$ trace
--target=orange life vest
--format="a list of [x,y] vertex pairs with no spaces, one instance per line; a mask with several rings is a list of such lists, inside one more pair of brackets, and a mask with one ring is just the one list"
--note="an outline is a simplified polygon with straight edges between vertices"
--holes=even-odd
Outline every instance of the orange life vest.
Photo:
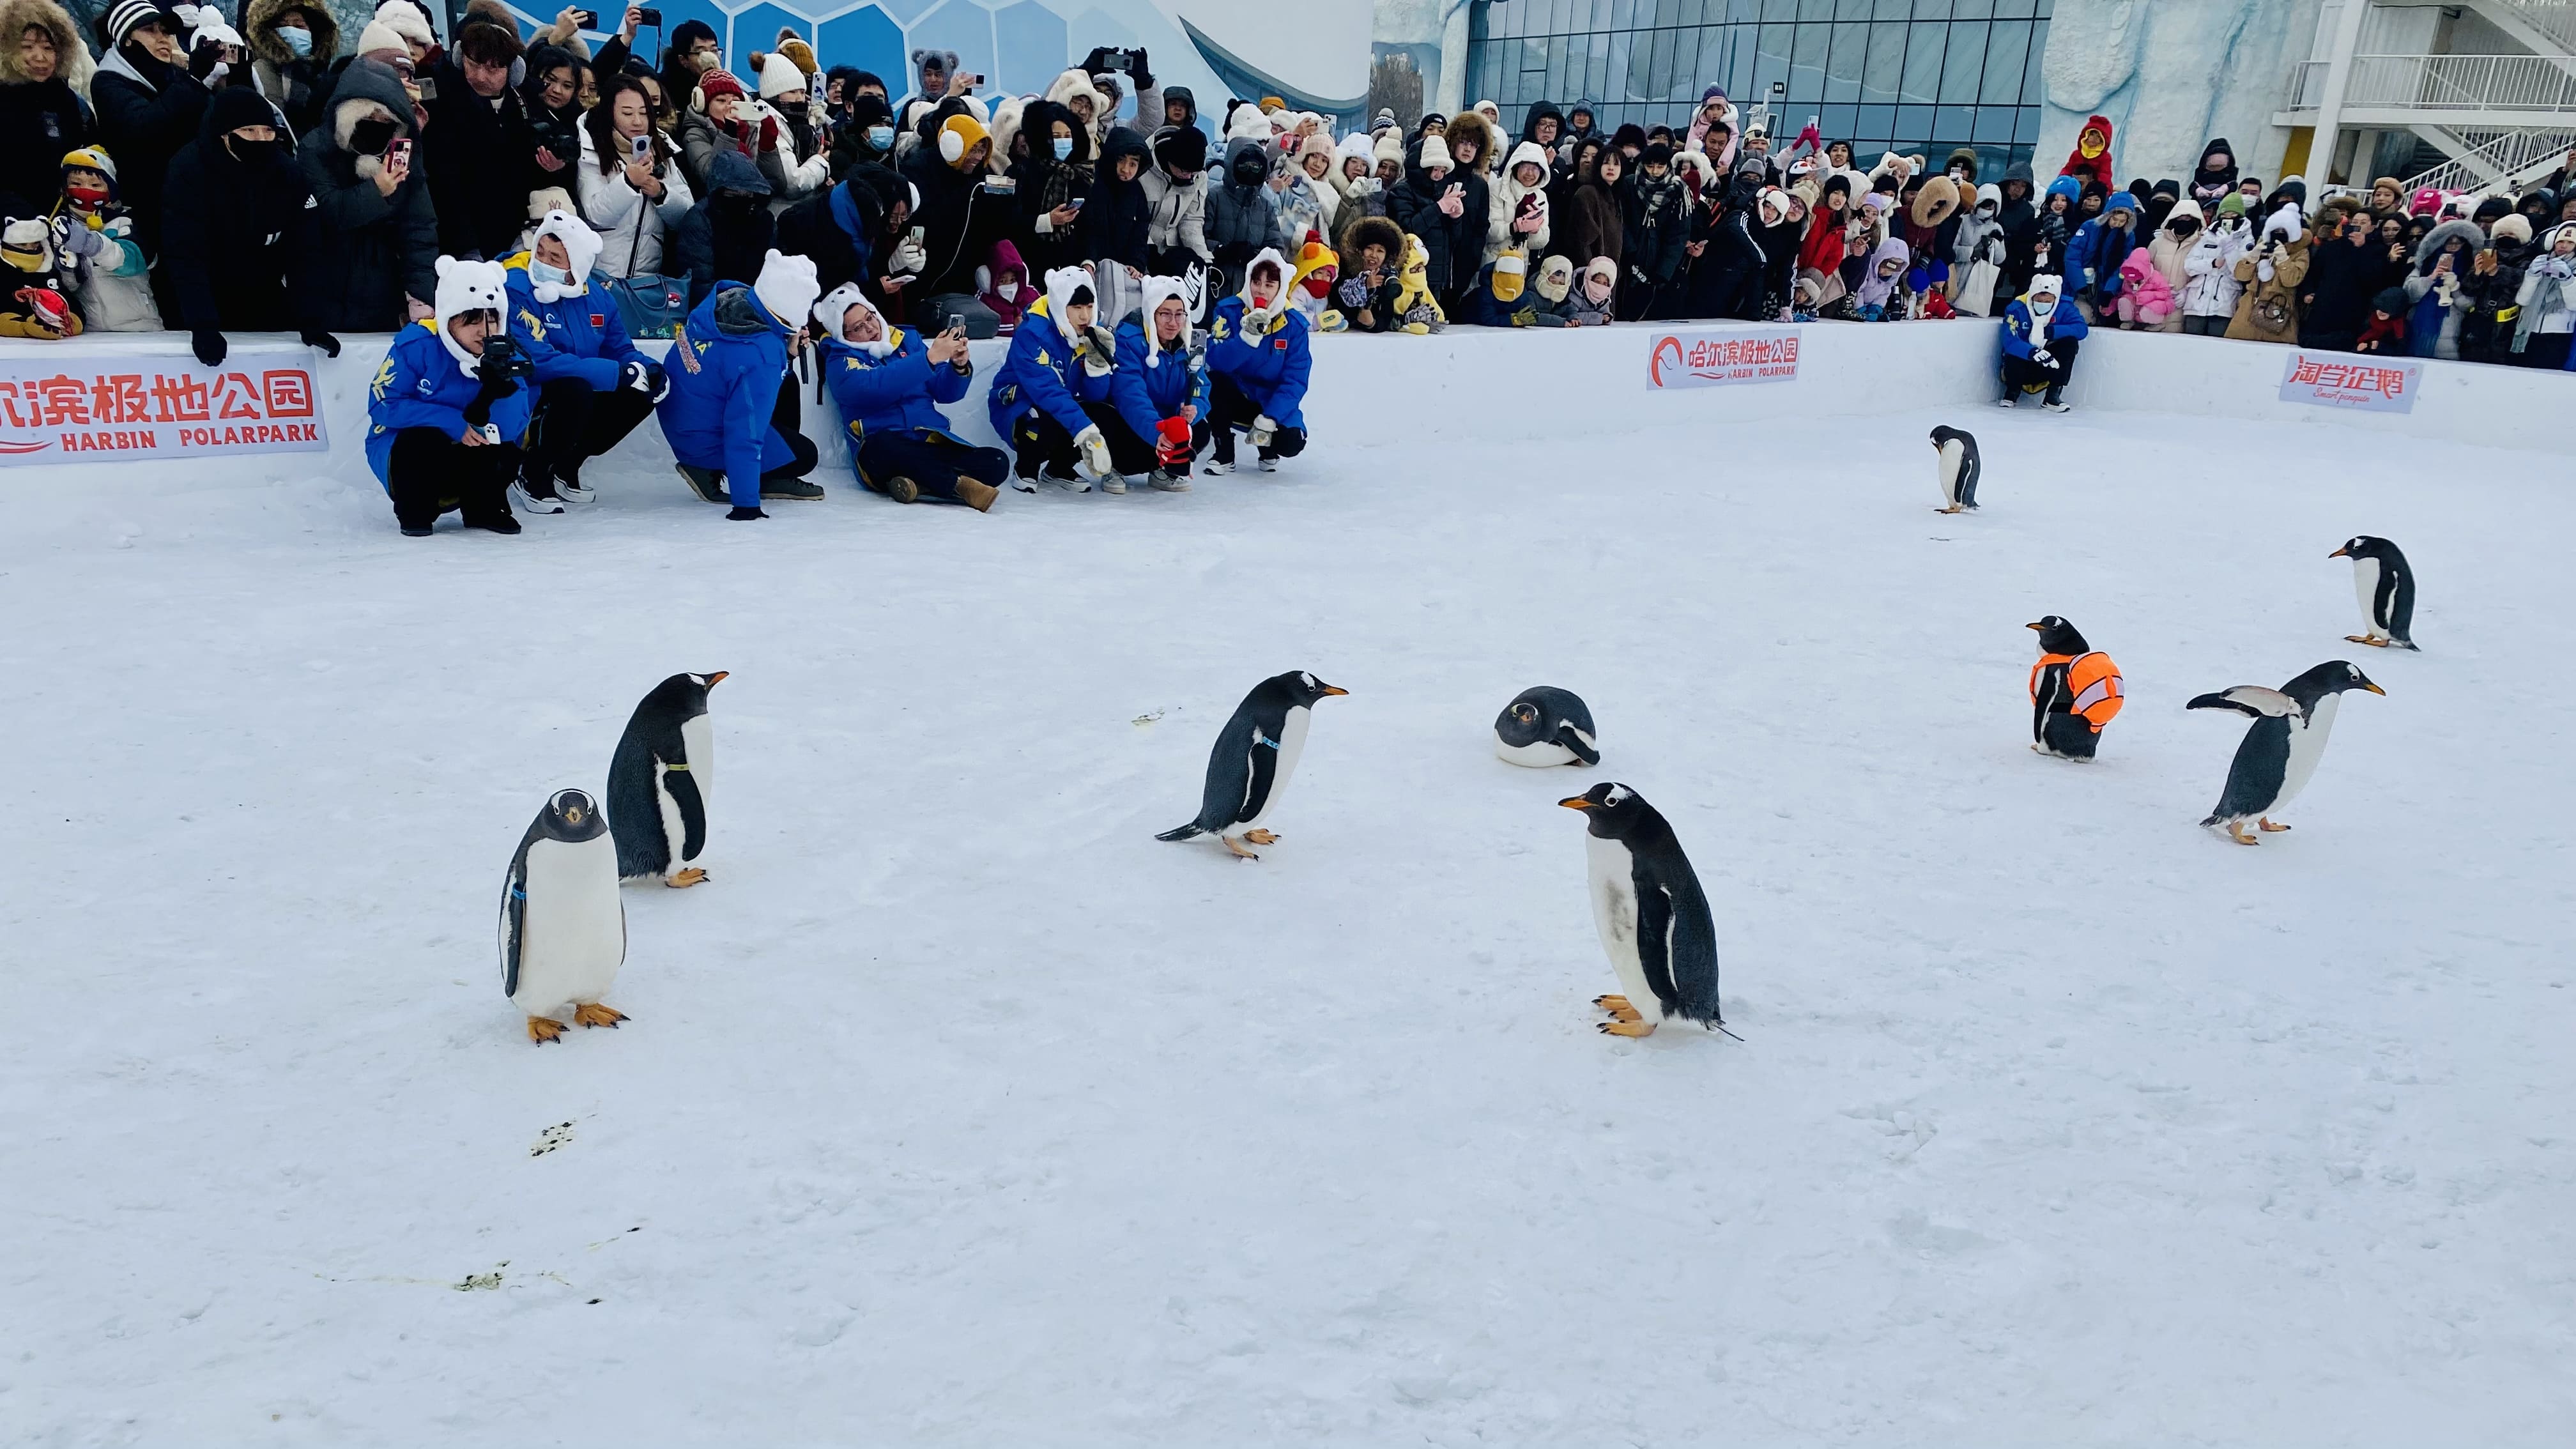
[[2042,673],[2049,665],[2066,664],[2068,688],[2073,698],[2071,712],[2083,716],[2097,735],[2121,710],[2125,697],[2124,683],[2117,667],[2107,654],[2095,650],[2079,657],[2044,653],[2033,667],[2029,681],[2030,698],[2037,704]]

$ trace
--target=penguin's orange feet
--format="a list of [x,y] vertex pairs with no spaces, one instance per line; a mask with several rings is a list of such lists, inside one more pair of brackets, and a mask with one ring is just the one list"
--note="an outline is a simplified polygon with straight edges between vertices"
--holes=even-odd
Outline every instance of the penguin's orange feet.
[[2375,636],[2363,635],[2346,636],[2347,641],[2367,645],[2365,646],[2384,648],[2390,647],[2390,641]]
[[1257,853],[1248,849],[1234,837],[1221,835],[1220,839],[1229,851],[1240,858],[1256,860],[1260,858]]
[[1629,999],[1620,994],[1606,994],[1593,998],[1593,1004],[1603,1009],[1612,1011],[1628,1008],[1630,1004]]
[[1623,1021],[1600,1022],[1597,1029],[1602,1033],[1631,1039],[1648,1037],[1655,1032],[1657,1026],[1639,1021]]
[[1622,1004],[1617,1006],[1607,1006],[1603,1008],[1616,1022],[1633,1023],[1643,1020],[1641,1014],[1631,1006]]
[[574,1014],[574,1021],[584,1028],[606,1027],[614,1029],[623,1021],[630,1019],[627,1015],[603,1004],[596,1002],[577,1005]]
[[2258,821],[2258,826],[2261,831],[2268,833],[2276,833],[2288,831],[2293,828],[2289,825],[2272,823],[2267,817],[2260,817]]
[[680,870],[666,877],[666,886],[673,888],[687,888],[708,880],[707,872],[702,869],[691,867]]
[[531,1016],[527,1020],[527,1034],[534,1044],[544,1044],[557,1041],[565,1034],[567,1029],[562,1023],[549,1017]]
[[1277,843],[1279,837],[1274,833],[1266,829],[1256,829],[1246,833],[1243,838],[1250,843],[1267,846]]
[[1964,507],[1955,505],[1953,506],[1937,508],[1934,511],[1944,514],[1956,514],[1964,511]]
[[2241,821],[2232,823],[2227,827],[2230,838],[2240,845],[2252,846],[2259,843],[2255,837],[2245,833]]

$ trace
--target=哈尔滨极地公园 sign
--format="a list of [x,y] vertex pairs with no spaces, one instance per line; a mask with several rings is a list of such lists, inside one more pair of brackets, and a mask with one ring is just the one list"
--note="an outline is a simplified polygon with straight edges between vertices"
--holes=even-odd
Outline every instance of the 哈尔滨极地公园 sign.
[[1795,380],[1799,369],[1800,335],[1796,327],[1764,329],[1657,330],[1649,333],[1648,390],[1667,390]]
[[187,356],[136,355],[72,350],[50,355],[43,348],[0,357],[0,462],[128,461],[256,453],[326,451],[328,443],[311,352],[301,349],[237,349],[218,367],[206,368]]

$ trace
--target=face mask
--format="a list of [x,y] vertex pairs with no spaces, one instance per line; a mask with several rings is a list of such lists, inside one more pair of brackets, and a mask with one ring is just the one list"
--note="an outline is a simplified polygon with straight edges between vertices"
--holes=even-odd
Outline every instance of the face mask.
[[887,125],[876,125],[865,129],[864,133],[866,141],[870,147],[879,151],[891,150],[895,135],[893,128]]
[[72,202],[83,208],[93,208],[105,205],[110,199],[109,193],[103,189],[84,187],[67,187],[65,193]]
[[1069,137],[1052,139],[1052,152],[1055,159],[1061,162],[1067,160],[1073,151],[1073,140]]
[[265,164],[273,157],[283,152],[283,144],[275,141],[264,142],[244,139],[238,136],[227,135],[224,143],[236,160],[246,165],[257,166]]
[[569,270],[531,259],[528,269],[531,285],[562,290],[570,285]]
[[303,29],[279,27],[272,32],[296,58],[309,58],[313,43],[310,32]]
[[382,155],[395,135],[397,128],[393,121],[379,118],[357,122],[351,129],[350,144],[353,155]]

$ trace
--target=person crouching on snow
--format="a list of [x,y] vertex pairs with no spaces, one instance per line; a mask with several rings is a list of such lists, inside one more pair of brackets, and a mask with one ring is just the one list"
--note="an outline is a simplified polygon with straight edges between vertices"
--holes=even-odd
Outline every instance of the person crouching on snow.
[[533,366],[508,335],[502,316],[508,292],[502,265],[440,257],[434,262],[437,281],[431,318],[398,334],[371,383],[367,460],[391,501],[404,536],[428,536],[436,519],[450,508],[461,513],[465,526],[503,534],[521,533],[506,496],[522,460],[519,442],[531,412],[525,380]]
[[1251,439],[1261,472],[1275,471],[1277,458],[1298,456],[1306,445],[1301,406],[1312,368],[1307,323],[1285,300],[1288,266],[1276,249],[1265,249],[1248,264],[1243,291],[1219,301],[1206,357],[1211,375],[1215,457],[1207,471],[1220,476],[1234,471],[1236,427],[1243,428]]
[[506,260],[510,334],[533,362],[536,394],[528,440],[513,499],[523,511],[560,515],[566,502],[589,502],[594,494],[580,479],[583,463],[613,447],[648,416],[667,387],[664,367],[646,358],[629,338],[614,300],[588,292],[587,279],[603,244],[597,234],[577,216],[556,208],[536,223],[530,250]]
[[824,490],[805,479],[819,461],[816,447],[799,432],[782,434],[773,421],[792,357],[805,343],[804,323],[820,291],[815,264],[806,257],[785,255],[772,248],[753,284],[722,283],[691,312],[668,354],[668,385],[656,413],[681,475],[704,502],[729,505],[728,521],[751,521],[768,517],[759,505],[764,498],[821,499]]
[[1011,462],[1000,449],[969,445],[953,431],[939,406],[963,400],[973,373],[963,318],[955,318],[946,332],[928,338],[886,322],[855,283],[845,283],[816,304],[812,313],[823,334],[820,351],[825,382],[841,412],[855,472],[862,484],[902,504],[924,496],[961,502],[981,512],[990,510]]
[[2006,308],[2003,342],[2001,407],[2014,407],[2018,393],[2045,391],[2044,405],[2053,412],[2070,411],[2061,396],[2073,368],[2081,339],[2087,335],[2088,326],[2073,302],[2063,297],[2061,280],[2052,274],[2035,275],[2027,292]]
[[1142,476],[1158,491],[1188,492],[1192,459],[1210,441],[1210,384],[1201,350],[1194,345],[1189,326],[1185,284],[1177,278],[1145,277],[1144,304],[1138,318],[1121,323],[1116,335],[1116,364],[1109,405],[1086,404],[1086,410],[1103,432],[1119,475]]
[[1076,469],[1087,468],[1110,492],[1123,493],[1126,485],[1116,472],[1105,437],[1086,406],[1108,401],[1116,352],[1115,338],[1096,322],[1097,303],[1090,270],[1079,266],[1053,269],[1044,276],[1044,296],[1028,309],[987,395],[988,413],[994,428],[1015,453],[1014,488],[1032,494],[1042,479],[1074,493],[1088,492],[1092,484]]

